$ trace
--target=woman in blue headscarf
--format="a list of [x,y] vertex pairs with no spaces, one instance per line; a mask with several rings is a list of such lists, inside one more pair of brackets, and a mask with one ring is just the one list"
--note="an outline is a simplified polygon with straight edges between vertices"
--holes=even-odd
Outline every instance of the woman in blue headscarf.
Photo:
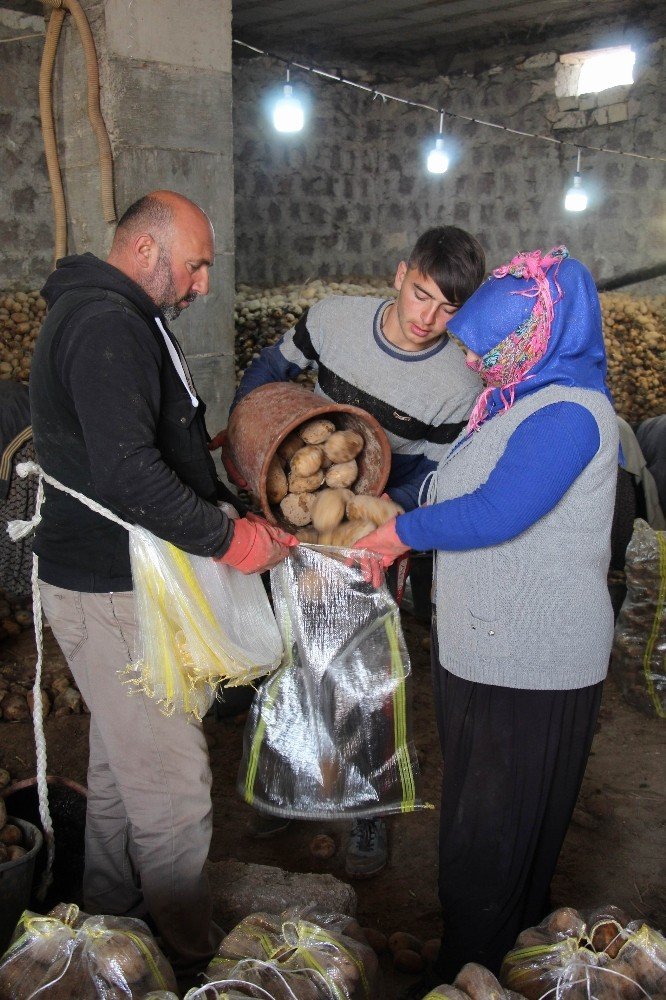
[[548,254],[520,254],[494,273],[449,321],[448,329],[467,352],[467,362],[486,382],[467,427],[440,464],[431,487],[428,505],[403,515],[356,543],[379,556],[385,567],[407,549],[437,550],[433,663],[436,706],[444,764],[440,828],[440,896],[443,912],[443,942],[436,968],[440,981],[451,981],[464,963],[475,960],[496,973],[520,931],[538,922],[549,910],[549,885],[579,791],[593,735],[612,642],[613,614],[606,581],[617,472],[619,430],[605,384],[606,367],[599,301],[592,278],[584,266],[559,246]]

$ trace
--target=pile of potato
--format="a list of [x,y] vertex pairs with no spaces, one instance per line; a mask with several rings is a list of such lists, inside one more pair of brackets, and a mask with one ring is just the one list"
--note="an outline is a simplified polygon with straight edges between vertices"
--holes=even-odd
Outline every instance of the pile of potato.
[[[666,386],[662,375],[666,358],[666,297],[638,297],[626,292],[608,292],[600,295],[608,363],[608,379],[618,413],[634,426],[645,418],[666,412]],[[235,363],[237,380],[264,347],[275,343],[314,302],[332,295],[376,296],[386,298],[396,295],[391,285],[379,279],[366,278],[336,281],[320,279],[297,284],[288,284],[267,288],[239,284],[236,293],[234,316],[235,330]],[[45,314],[46,304],[38,290],[16,290],[0,295],[0,379],[28,380],[34,343]],[[312,375],[304,373],[297,381],[312,382]]]
[[600,908],[586,915],[572,908],[564,907],[555,911],[537,927],[529,928],[520,934],[513,949],[505,956],[500,976],[502,984],[530,1000],[540,1000],[545,996],[556,996],[564,1000],[580,1000],[592,996],[600,1000],[638,1000],[642,997],[666,998],[666,938],[640,920],[633,921],[619,908],[611,905]]
[[8,821],[7,811],[4,799],[0,797],[0,865],[9,862],[14,861],[22,857],[27,853],[26,849],[23,845],[23,833],[19,826]]
[[0,379],[28,380],[29,376],[34,343],[42,323],[46,309],[46,303],[38,291],[14,291],[0,297]]
[[666,297],[640,298],[624,293],[601,293],[603,325],[608,361],[608,383],[613,395],[617,412],[633,426],[643,420],[666,412],[666,381],[663,376],[666,363]]
[[336,546],[348,546],[403,511],[400,507],[388,499],[355,494],[350,488],[358,477],[358,458],[365,445],[363,435],[353,430],[337,430],[333,420],[315,419],[304,424],[281,443],[269,466],[266,484],[267,499],[272,506],[278,506],[282,516],[301,541]]
[[29,607],[31,603],[31,598],[15,600],[0,589],[0,639],[18,635],[25,629],[33,625],[33,617]]
[[[34,705],[34,696],[29,672],[21,669],[20,665],[11,663],[0,666],[0,719],[6,722],[28,721],[31,717]],[[44,717],[50,714],[57,718],[68,715],[86,713],[88,710],[77,688],[73,686],[71,675],[66,667],[50,673],[45,669],[41,691],[42,708]]]

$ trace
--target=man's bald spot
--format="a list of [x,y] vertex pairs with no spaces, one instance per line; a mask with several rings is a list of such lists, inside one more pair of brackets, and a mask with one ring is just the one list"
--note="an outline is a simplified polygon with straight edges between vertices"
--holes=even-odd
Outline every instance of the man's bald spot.
[[203,223],[213,232],[212,225],[206,213],[192,201],[175,192],[164,190],[157,190],[146,195],[131,204],[118,222],[112,248],[116,249],[121,245],[125,245],[140,234],[147,232],[156,237],[160,237],[160,242],[168,247],[177,228],[198,222]]

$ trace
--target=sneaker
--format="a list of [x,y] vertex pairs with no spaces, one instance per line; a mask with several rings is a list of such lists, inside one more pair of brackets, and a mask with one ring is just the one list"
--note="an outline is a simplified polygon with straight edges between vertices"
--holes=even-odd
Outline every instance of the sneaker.
[[346,853],[345,868],[347,875],[353,878],[366,878],[374,875],[384,868],[388,860],[387,837],[387,829],[384,821],[377,818],[367,820],[363,819],[354,821],[350,835]]
[[278,835],[287,829],[292,821],[289,818],[273,815],[258,813],[251,822],[250,831],[252,837],[258,839],[268,839]]

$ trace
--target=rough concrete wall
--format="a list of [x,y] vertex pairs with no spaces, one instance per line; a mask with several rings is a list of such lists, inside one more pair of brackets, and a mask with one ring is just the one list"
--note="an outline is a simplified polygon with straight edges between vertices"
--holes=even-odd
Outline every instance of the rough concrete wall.
[[[311,97],[312,106],[305,132],[295,136],[278,136],[261,105],[283,80],[283,69],[265,59],[238,60],[234,73],[234,130],[236,177],[237,278],[244,282],[275,283],[321,275],[387,275],[425,227],[450,222],[474,232],[486,247],[491,267],[516,250],[562,243],[587,263],[598,280],[666,261],[663,182],[665,164],[597,153],[583,154],[583,180],[591,195],[588,210],[578,215],[564,211],[563,198],[575,169],[575,150],[448,118],[445,122],[446,141],[453,160],[445,176],[428,175],[424,155],[438,127],[437,114],[371,98],[362,92],[294,70],[293,82]],[[666,136],[663,129],[664,55],[663,41],[639,48],[633,87],[591,100],[555,96],[557,52],[543,53],[508,61],[477,72],[458,72],[426,82],[398,76],[383,86],[389,92],[474,117],[585,144],[666,155]],[[640,287],[643,292],[666,291],[664,278]],[[351,79],[362,75],[345,67]]]
[[[14,11],[0,9],[0,178],[0,288],[14,287],[29,288],[39,287],[50,270],[53,247],[53,223],[44,155],[39,124],[39,100],[38,94],[39,62],[44,40],[39,37],[28,38],[24,36],[45,31],[43,18],[25,16]],[[22,41],[1,41],[20,37]]]

